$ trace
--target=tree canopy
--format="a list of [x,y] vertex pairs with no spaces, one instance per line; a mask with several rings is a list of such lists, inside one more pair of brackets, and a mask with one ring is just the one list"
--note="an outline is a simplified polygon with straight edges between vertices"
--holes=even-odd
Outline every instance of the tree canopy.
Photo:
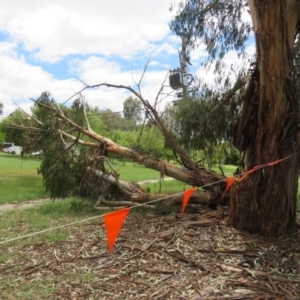
[[209,55],[214,59],[219,58],[223,58],[226,52],[233,50],[240,51],[241,54],[245,48],[245,44],[251,29],[251,22],[246,20],[247,8],[247,0],[236,0],[232,1],[220,0],[216,0],[212,1],[208,0],[183,0],[178,3],[170,5],[170,11],[175,15],[170,24],[170,28],[179,36],[185,39],[185,42],[193,48],[197,46],[201,43],[205,44]]

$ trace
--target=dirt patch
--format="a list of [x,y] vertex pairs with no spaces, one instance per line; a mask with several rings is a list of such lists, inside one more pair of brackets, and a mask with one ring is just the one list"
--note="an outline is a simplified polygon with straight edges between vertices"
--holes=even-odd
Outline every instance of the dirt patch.
[[3,204],[0,205],[0,214],[10,210],[22,210],[24,209],[33,207],[41,204],[46,203],[51,201],[52,200],[48,198],[46,199],[42,199],[32,200],[24,202],[20,202]]
[[138,216],[130,214],[125,221],[123,228],[116,243],[113,256],[108,251],[105,228],[102,219],[91,223],[73,227],[67,239],[59,242],[47,243],[37,242],[19,248],[18,243],[0,248],[0,257],[10,253],[9,260],[0,262],[0,277],[2,299],[23,299],[30,294],[33,299],[187,299],[229,299],[233,300],[250,299],[299,299],[300,291],[300,233],[276,239],[265,238],[241,232],[226,226],[228,211],[221,209],[212,211],[205,208],[197,213],[188,212],[183,215],[159,216],[141,212]]

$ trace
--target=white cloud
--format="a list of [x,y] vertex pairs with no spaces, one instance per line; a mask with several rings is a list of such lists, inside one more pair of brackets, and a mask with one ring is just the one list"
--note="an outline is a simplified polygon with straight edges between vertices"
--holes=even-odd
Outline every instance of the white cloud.
[[0,99],[4,106],[4,114],[7,115],[17,108],[14,103],[20,104],[19,105],[28,112],[32,102],[28,99],[38,97],[44,90],[52,91],[61,98],[65,98],[72,93],[71,86],[75,89],[80,89],[81,84],[71,79],[59,81],[49,74],[42,70],[42,68],[37,66],[33,66],[27,63],[22,56],[18,56],[14,51],[7,52],[7,45],[0,44],[0,63],[1,67],[0,74],[0,83],[1,87],[0,92]]
[[[73,72],[80,80],[76,78],[61,80],[56,79],[51,75],[38,66],[33,66],[26,62],[22,56],[17,56],[16,52],[5,53],[6,49],[11,47],[0,44],[0,58],[1,72],[0,83],[2,87],[0,90],[0,99],[4,106],[4,115],[7,115],[16,109],[15,103],[28,112],[33,103],[29,98],[38,98],[43,91],[49,91],[58,102],[64,102],[85,86],[81,81],[89,85],[93,85],[101,83],[108,83],[127,86],[137,89],[136,85],[140,80],[143,73],[142,69],[131,71],[122,70],[120,66],[115,62],[104,59],[96,56],[92,56],[84,60],[76,59],[71,63],[70,68]],[[86,89],[83,94],[91,106],[97,106],[101,108],[109,108],[113,110],[122,111],[124,100],[129,97],[130,93],[124,89],[102,87],[95,89]],[[168,71],[162,69],[161,71],[147,71],[144,75],[141,85],[142,94],[150,103],[154,103],[155,98]],[[72,102],[75,98],[73,98],[68,102]]]
[[[101,83],[106,83],[118,85],[129,86],[136,90],[139,88],[137,87],[142,77],[141,88],[142,94],[150,103],[154,103],[156,96],[168,72],[162,68],[161,71],[146,71],[143,76],[143,69],[137,69],[133,71],[122,71],[120,66],[117,63],[108,61],[100,57],[92,56],[85,60],[76,59],[71,65],[71,69],[76,70],[76,75],[84,82],[89,85],[95,85]],[[123,109],[123,103],[125,99],[129,97],[130,93],[125,89],[119,89],[102,87],[96,90],[86,90],[84,93],[89,103],[94,106],[109,108],[114,109],[118,108]]]
[[151,44],[167,35],[169,30],[167,22],[170,17],[168,9],[168,0],[128,0],[124,1],[116,0],[105,1],[101,0],[78,1],[64,0],[23,1],[14,0],[6,1],[0,0],[1,7],[0,14],[0,29],[6,31],[17,41],[22,43],[27,51],[36,51],[36,57],[44,61],[53,62],[68,54],[86,54],[101,53],[105,55],[116,55],[124,57],[130,57],[139,51],[146,51]]

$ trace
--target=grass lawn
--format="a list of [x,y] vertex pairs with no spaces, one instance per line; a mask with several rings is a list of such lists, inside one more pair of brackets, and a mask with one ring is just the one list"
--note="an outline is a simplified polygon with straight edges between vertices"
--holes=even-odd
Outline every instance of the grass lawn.
[[[70,223],[93,216],[102,215],[104,211],[97,211],[89,209],[75,211],[70,209],[72,201],[80,201],[80,198],[75,197],[71,197],[66,199],[53,201],[22,210],[15,210],[6,212],[2,214],[1,222],[0,231],[0,241],[5,240],[30,233],[43,230],[61,225]],[[41,242],[45,241],[52,242],[66,239],[68,232],[68,228],[64,228],[24,239],[18,240],[19,246],[33,242],[37,241]],[[6,246],[5,245],[0,245],[0,249]],[[0,257],[0,263],[1,261],[1,255]]]
[[22,159],[21,156],[2,153],[0,153],[0,204],[9,202],[20,201],[24,201],[34,199],[44,198],[48,196],[47,195],[43,186],[42,176],[37,174],[37,170],[40,166],[41,160],[37,158],[32,158]]
[[[37,174],[37,170],[40,166],[41,160],[40,158],[27,158],[23,159],[18,155],[13,155],[4,153],[0,153],[0,203],[18,202],[35,199],[44,198],[48,196],[45,192],[43,185],[42,176]],[[134,181],[134,182],[160,178],[159,172],[145,167],[145,166],[128,162],[126,162],[124,166],[123,162],[114,161],[114,166],[120,175],[120,179],[127,181]],[[168,181],[164,180],[161,184],[161,192],[164,193],[184,191],[182,190],[189,188],[189,186],[179,181],[175,180]],[[154,183],[146,183],[141,186],[153,193],[157,193],[160,192],[160,182]],[[225,165],[224,168],[224,172],[226,176],[231,176],[236,169],[236,166]],[[298,210],[300,210],[300,188],[298,189],[297,204]],[[219,174],[221,172],[216,166],[212,169]]]

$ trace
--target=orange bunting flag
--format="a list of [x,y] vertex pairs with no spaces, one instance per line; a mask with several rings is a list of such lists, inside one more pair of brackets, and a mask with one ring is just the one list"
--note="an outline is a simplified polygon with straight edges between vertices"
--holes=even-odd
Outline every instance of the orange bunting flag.
[[235,180],[235,176],[234,176],[227,178],[227,185],[225,190],[222,196],[222,200],[224,196],[227,190],[228,190]]
[[182,203],[182,213],[183,213],[188,202],[191,196],[197,188],[194,188],[190,189],[184,192],[184,197]]
[[104,215],[104,219],[107,235],[108,244],[110,252],[111,252],[112,254],[115,241],[117,238],[119,234],[122,227],[124,221],[130,210],[130,208],[126,208]]

